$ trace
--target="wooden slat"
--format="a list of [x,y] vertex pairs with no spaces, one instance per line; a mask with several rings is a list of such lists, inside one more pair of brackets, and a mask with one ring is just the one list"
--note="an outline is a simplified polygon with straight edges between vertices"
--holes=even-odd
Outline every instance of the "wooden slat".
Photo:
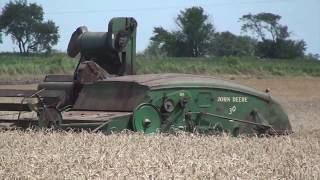
[[63,118],[63,120],[82,121],[104,121],[118,117],[125,116],[132,114],[132,112],[113,112],[95,111],[68,111],[70,112],[65,112],[62,114]]
[[[38,92],[38,90],[26,90],[8,89],[0,89],[0,97],[29,97]],[[65,92],[62,90],[43,90],[45,91],[41,91],[39,94],[40,97],[60,97],[65,95]]]
[[44,81],[47,82],[73,82],[73,75],[47,75]]
[[0,89],[0,97],[28,97],[37,92],[37,90],[25,90],[9,89]]
[[28,105],[26,104],[9,103],[0,103],[0,111],[26,111],[31,112],[31,111]]

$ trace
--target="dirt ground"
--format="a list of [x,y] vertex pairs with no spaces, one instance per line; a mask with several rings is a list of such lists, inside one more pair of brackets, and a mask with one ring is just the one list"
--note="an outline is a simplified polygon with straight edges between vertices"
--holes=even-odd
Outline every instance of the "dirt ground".
[[[100,134],[61,132],[28,132],[14,131],[0,132],[0,179],[320,179],[320,78],[310,77],[274,77],[266,79],[241,78],[232,80],[261,90],[270,89],[271,93],[283,106],[288,114],[295,133],[289,136],[268,138],[251,138],[243,137],[235,138],[227,136],[218,137],[206,136],[198,136],[185,134],[179,135],[160,135],[148,136],[140,134],[118,134],[107,136]],[[0,86],[0,88],[35,88],[35,85],[11,85],[9,86]]]

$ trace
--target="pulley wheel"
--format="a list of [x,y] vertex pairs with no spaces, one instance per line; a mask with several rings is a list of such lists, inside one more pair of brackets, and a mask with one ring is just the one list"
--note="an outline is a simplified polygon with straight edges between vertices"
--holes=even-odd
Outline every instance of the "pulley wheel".
[[154,133],[160,130],[161,124],[161,118],[157,109],[157,108],[150,104],[141,104],[143,105],[139,105],[134,112],[133,119],[133,127],[135,131],[139,132],[143,132],[147,134],[150,133]]

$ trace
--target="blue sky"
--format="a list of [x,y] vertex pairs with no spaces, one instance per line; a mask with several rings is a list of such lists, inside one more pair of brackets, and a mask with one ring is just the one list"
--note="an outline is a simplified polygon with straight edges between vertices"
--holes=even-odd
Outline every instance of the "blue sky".
[[[211,20],[215,26],[217,31],[229,31],[238,35],[242,32],[240,31],[241,23],[237,20],[243,15],[249,13],[271,12],[282,16],[281,23],[287,25],[292,33],[292,39],[304,39],[307,44],[307,52],[316,53],[320,53],[320,0],[156,0],[152,1],[148,0],[123,0],[119,1],[101,0],[82,1],[76,0],[30,0],[27,2],[35,2],[43,7],[45,14],[45,19],[53,20],[59,27],[60,38],[58,43],[54,48],[65,52],[71,33],[79,26],[86,25],[90,31],[106,31],[108,22],[112,17],[121,16],[131,16],[136,18],[138,22],[138,29],[137,50],[141,51],[146,48],[152,35],[153,27],[159,26],[173,30],[177,28],[174,23],[174,19],[180,10],[193,6],[202,6],[210,16]],[[18,48],[13,44],[10,37],[4,38],[4,43],[0,45],[0,51],[18,51]],[[9,2],[8,0],[0,0],[1,9],[5,4]]]

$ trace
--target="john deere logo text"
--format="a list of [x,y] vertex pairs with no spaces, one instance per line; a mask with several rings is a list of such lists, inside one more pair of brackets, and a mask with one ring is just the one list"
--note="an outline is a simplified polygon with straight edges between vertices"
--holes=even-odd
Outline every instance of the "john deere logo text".
[[248,98],[246,97],[218,97],[217,100],[217,102],[222,102],[227,103],[227,102],[242,103],[246,103],[248,102]]

